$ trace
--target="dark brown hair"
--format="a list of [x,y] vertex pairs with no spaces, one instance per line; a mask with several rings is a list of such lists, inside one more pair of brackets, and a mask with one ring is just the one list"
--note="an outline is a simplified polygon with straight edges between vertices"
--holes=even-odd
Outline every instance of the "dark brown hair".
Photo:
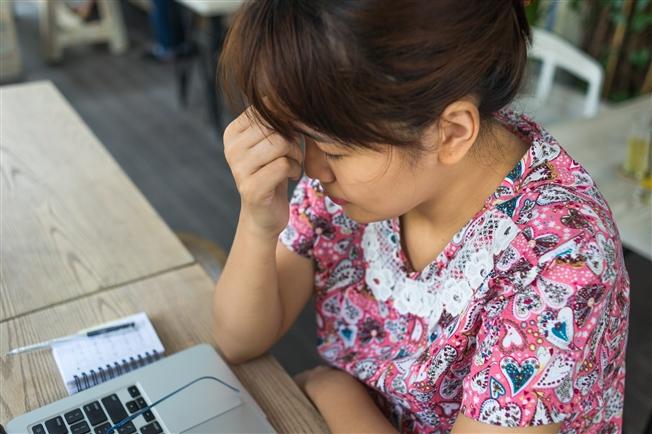
[[287,138],[295,138],[304,125],[343,145],[372,147],[376,144],[417,146],[424,130],[435,122],[449,103],[469,95],[476,96],[483,121],[512,101],[518,90],[525,67],[530,32],[522,0],[257,0],[246,4],[235,16],[227,36],[220,60],[220,78],[231,106],[252,104],[255,117]]

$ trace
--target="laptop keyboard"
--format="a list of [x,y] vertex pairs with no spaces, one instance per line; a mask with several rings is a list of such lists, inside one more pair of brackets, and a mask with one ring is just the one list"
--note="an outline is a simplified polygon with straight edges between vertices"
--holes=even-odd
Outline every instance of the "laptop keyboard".
[[[126,389],[112,394],[61,414],[52,417],[40,423],[31,426],[31,434],[105,434],[110,427],[132,414],[147,406],[147,402],[136,385],[132,385]],[[148,410],[140,416],[113,432],[119,434],[158,434],[164,431],[152,412]],[[124,396],[122,401],[118,395]]]

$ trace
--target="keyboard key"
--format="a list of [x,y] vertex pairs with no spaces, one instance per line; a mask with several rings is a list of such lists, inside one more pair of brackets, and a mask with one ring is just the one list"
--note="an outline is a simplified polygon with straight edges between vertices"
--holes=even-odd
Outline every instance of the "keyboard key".
[[98,401],[95,401],[82,407],[91,425],[95,426],[103,422],[107,421],[107,416]]
[[128,391],[131,397],[134,398],[138,396],[140,396],[140,392],[137,386],[133,385],[128,388]]
[[64,416],[64,417],[66,421],[69,425],[71,425],[78,421],[83,419],[84,417],[80,408],[67,412]]
[[128,422],[128,423],[121,427],[117,430],[118,434],[131,434],[137,432],[137,430],[135,426],[132,422]]
[[140,409],[147,407],[147,403],[145,399],[141,397],[140,397],[136,399],[136,401]]
[[134,400],[130,401],[129,401],[125,404],[129,412],[129,413],[133,413],[139,410],[139,407],[136,401]]
[[62,417],[58,416],[45,422],[45,425],[49,434],[64,434],[69,432],[66,426]]
[[77,423],[70,426],[71,434],[84,434],[88,433],[92,430],[91,429],[87,422],[84,420],[82,421]]
[[117,395],[117,393],[101,399],[101,401],[114,424],[119,422],[123,419],[127,417],[128,415],[123,405]]
[[146,421],[149,422],[153,421],[155,418],[155,417],[151,410],[147,410],[149,411],[144,412],[142,416],[143,416]]
[[163,432],[162,428],[158,422],[155,421],[153,422],[143,426],[140,430],[141,434],[158,434]]
[[42,424],[39,424],[32,427],[32,433],[35,434],[45,434],[45,429]]
[[108,422],[106,422],[96,427],[95,428],[94,430],[95,434],[105,434],[108,429],[112,426],[112,424]]

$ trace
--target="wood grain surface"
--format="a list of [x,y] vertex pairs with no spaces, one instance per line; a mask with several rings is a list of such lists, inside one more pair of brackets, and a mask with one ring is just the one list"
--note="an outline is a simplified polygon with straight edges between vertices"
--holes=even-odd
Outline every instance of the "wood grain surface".
[[[68,395],[49,350],[9,357],[5,356],[8,350],[15,347],[71,333],[86,327],[142,311],[148,313],[168,355],[199,343],[208,343],[214,346],[211,310],[213,283],[199,265],[192,265],[147,279],[97,293],[0,323],[0,364],[1,368],[0,423],[5,424],[13,417]],[[266,356],[232,368],[239,379],[260,405],[277,431],[283,433],[324,433],[329,431],[322,418],[288,375],[272,357]]]
[[0,87],[0,174],[1,178],[0,307],[0,321],[110,287],[119,285],[192,263],[193,259],[76,113],[50,82],[36,83]]

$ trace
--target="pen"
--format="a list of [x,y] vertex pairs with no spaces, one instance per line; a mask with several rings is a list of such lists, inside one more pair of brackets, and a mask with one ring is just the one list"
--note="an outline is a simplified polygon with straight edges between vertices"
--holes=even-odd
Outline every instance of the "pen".
[[93,337],[129,328],[133,328],[136,326],[135,322],[128,322],[130,323],[116,324],[104,327],[88,329],[82,330],[72,335],[56,338],[46,341],[21,347],[14,349],[7,353],[7,355],[14,355],[34,351],[45,348],[48,348],[57,343],[76,339],[82,337]]

